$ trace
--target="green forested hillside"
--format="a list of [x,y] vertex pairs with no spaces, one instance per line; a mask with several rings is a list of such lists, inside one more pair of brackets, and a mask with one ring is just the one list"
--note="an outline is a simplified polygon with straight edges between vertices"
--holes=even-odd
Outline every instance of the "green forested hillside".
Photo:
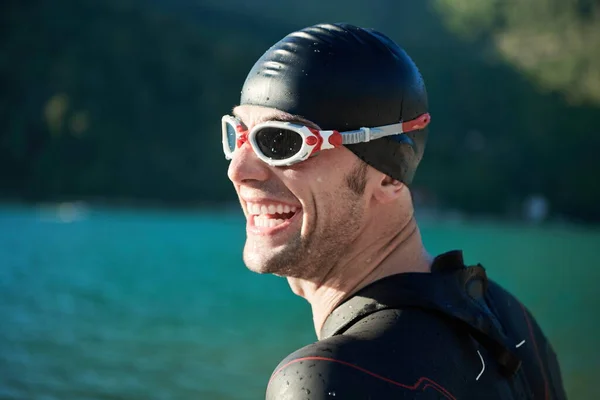
[[8,0],[0,6],[0,197],[35,201],[98,198],[113,200],[161,201],[165,204],[211,203],[233,198],[220,145],[219,118],[236,104],[245,75],[262,52],[288,32],[317,22],[344,21],[380,29],[401,44],[418,63],[427,83],[433,120],[428,148],[414,185],[432,205],[503,216],[514,211],[530,194],[542,194],[549,200],[553,214],[590,222],[600,220],[599,156],[600,89],[598,85],[598,7],[593,3],[540,0],[512,9],[495,0],[485,7],[475,0],[386,1],[378,0],[365,3],[339,1],[290,3],[261,0],[253,2],[206,0],[202,2],[119,0],[64,0],[53,2]]

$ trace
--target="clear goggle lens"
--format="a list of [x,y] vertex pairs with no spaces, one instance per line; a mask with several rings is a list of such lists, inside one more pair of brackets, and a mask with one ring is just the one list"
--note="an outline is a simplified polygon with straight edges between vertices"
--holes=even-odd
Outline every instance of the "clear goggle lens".
[[[271,127],[264,127],[255,132],[255,141],[259,151],[266,157],[273,160],[284,160],[294,156],[301,150],[303,142],[303,137],[298,133],[290,129]],[[230,154],[235,151],[237,144],[237,128],[232,122],[226,122],[226,136],[227,146]]]
[[236,148],[236,142],[237,138],[236,131],[236,126],[229,122],[226,122],[226,137],[228,149],[230,154],[234,152]]

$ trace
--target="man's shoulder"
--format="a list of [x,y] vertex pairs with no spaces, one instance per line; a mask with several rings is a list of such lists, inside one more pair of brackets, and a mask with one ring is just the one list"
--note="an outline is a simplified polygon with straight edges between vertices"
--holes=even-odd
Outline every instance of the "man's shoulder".
[[272,374],[267,387],[267,399],[295,399],[304,394],[308,398],[317,398],[317,393],[325,393],[331,386],[330,378],[333,371],[337,368],[339,360],[336,359],[341,337],[332,337],[306,346],[295,351],[281,361]]
[[[336,336],[306,346],[292,353],[279,364],[272,375],[267,390],[267,399],[328,398],[335,395],[347,399],[369,398],[377,399],[391,397],[417,399],[454,399],[450,385],[458,381],[463,382],[467,379],[474,381],[481,366],[477,353],[473,350],[469,353],[468,360],[464,360],[464,346],[470,346],[470,342],[461,344],[453,338],[448,342],[450,330],[446,331],[442,325],[436,325],[436,332],[427,332],[425,325],[416,324],[393,332],[377,332],[369,335],[369,324],[365,323],[363,330]],[[373,318],[388,319],[387,323],[393,324],[394,314],[401,315],[397,310],[388,310],[374,314]],[[410,318],[418,318],[421,312],[415,311]]]

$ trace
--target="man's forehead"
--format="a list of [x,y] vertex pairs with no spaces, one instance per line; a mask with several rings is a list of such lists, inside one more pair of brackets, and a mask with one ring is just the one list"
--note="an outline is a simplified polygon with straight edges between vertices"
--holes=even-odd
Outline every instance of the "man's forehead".
[[260,123],[270,121],[277,121],[298,123],[312,127],[319,128],[316,124],[300,116],[290,114],[278,109],[254,105],[241,105],[233,108],[233,115],[239,119],[246,127],[251,127]]
[[282,113],[282,111],[272,108],[265,107],[261,106],[251,105],[241,105],[233,108],[233,115],[239,119],[246,124],[250,123],[254,123],[254,124],[270,120],[277,115]]

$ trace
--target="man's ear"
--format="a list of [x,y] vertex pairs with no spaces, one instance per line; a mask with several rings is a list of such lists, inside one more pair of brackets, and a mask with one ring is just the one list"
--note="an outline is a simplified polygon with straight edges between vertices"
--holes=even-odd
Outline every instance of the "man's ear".
[[382,175],[379,185],[374,190],[373,194],[377,201],[384,204],[393,202],[400,198],[405,188],[405,184],[387,175]]

